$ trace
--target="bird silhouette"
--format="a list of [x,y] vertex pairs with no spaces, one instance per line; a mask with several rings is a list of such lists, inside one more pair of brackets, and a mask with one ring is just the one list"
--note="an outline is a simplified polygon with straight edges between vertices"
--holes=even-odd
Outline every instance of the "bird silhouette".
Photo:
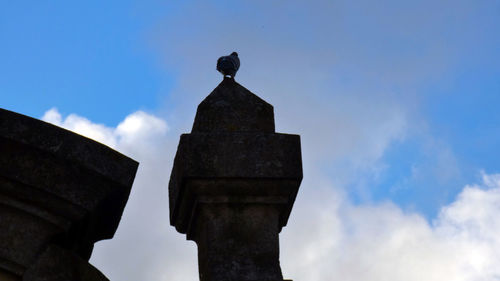
[[217,61],[217,70],[221,73],[222,73],[224,77],[228,76],[234,79],[234,77],[240,66],[240,61],[236,52],[232,52],[229,56],[224,56],[220,57]]

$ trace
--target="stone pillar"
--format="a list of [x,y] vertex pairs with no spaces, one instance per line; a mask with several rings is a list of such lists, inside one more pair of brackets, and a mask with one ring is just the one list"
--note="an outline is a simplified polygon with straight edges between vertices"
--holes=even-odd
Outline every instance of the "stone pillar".
[[29,117],[5,110],[0,109],[0,280],[51,281],[103,281],[108,279],[88,262],[95,242],[100,240],[112,238],[118,225],[132,185],[138,165],[135,161],[101,144],[69,131]]
[[275,133],[273,107],[240,85],[230,78],[225,78],[209,96],[199,105],[191,134],[185,134],[181,136],[169,184],[170,216],[171,223],[179,232],[187,235],[187,239],[195,241],[198,247],[199,273],[201,281],[274,281],[283,280],[279,260],[279,233],[288,220],[302,177],[302,170],[300,146],[300,136],[294,135]]

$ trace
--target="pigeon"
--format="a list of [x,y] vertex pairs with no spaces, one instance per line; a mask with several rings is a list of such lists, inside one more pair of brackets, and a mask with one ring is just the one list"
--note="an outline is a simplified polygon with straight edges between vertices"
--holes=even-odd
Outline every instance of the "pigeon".
[[228,76],[234,79],[234,77],[239,68],[240,64],[240,61],[236,52],[232,52],[230,56],[224,56],[220,57],[217,61],[217,70],[221,73],[222,73],[224,77]]

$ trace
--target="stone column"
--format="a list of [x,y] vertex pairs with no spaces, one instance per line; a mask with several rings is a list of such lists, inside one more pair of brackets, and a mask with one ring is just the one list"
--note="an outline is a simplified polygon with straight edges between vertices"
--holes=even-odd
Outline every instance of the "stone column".
[[103,281],[108,279],[88,262],[95,242],[100,240],[112,238],[118,225],[132,185],[138,165],[135,161],[101,144],[69,131],[29,117],[6,110],[0,109],[0,280],[17,281]]
[[186,234],[188,240],[194,240],[198,246],[199,273],[201,281],[274,281],[283,280],[279,260],[279,233],[288,220],[302,177],[302,170],[300,146],[300,136],[294,135],[275,133],[273,107],[240,85],[230,78],[225,78],[209,96],[199,105],[191,134],[182,134],[169,183],[170,215],[171,224],[181,233]]

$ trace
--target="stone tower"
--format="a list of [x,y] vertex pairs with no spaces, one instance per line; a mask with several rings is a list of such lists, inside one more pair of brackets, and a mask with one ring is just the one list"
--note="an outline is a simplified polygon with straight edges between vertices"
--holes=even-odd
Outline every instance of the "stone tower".
[[113,237],[129,195],[138,165],[135,161],[101,144],[69,131],[29,117],[6,110],[0,109],[0,281],[104,281],[108,279],[88,262],[95,242]]
[[283,278],[279,262],[279,233],[286,224],[302,179],[302,170],[300,144],[300,137],[295,135],[275,133],[274,115],[272,106],[243,87],[230,78],[226,78],[199,104],[191,133],[181,135],[169,185],[170,215],[171,224],[181,233],[186,234],[187,239],[195,241],[198,247],[199,275],[201,281],[281,281]]

